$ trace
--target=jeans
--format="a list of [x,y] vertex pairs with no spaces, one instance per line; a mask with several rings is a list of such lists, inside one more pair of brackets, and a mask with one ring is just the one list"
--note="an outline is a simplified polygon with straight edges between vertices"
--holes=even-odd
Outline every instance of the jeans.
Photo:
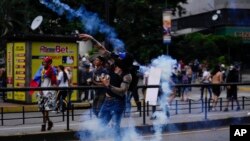
[[125,104],[126,105],[125,112],[127,116],[130,116],[131,108],[132,105],[131,104],[132,92],[128,91],[126,95],[126,99]]
[[100,116],[99,117],[101,121],[102,126],[107,126],[108,123],[112,120],[114,124],[114,135],[115,141],[121,141],[121,137],[120,126],[122,115],[124,111],[125,107],[124,99],[119,99],[111,97],[112,98],[106,97],[100,112]]
[[206,90],[207,89],[209,93],[209,97],[211,100],[212,96],[212,91],[211,86],[202,86],[201,89],[201,99],[203,99],[204,90]]

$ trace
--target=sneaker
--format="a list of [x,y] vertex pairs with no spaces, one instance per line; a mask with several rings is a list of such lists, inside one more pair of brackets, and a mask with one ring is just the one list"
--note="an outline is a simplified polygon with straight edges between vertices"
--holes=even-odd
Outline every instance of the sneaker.
[[237,106],[236,111],[240,111],[241,109],[242,108],[238,107]]
[[45,131],[46,130],[46,126],[47,125],[43,124],[41,126],[41,131]]
[[229,111],[227,107],[226,109],[225,107],[224,112],[228,112]]
[[48,127],[47,130],[51,130],[51,129],[53,126],[53,122],[49,121],[48,123]]

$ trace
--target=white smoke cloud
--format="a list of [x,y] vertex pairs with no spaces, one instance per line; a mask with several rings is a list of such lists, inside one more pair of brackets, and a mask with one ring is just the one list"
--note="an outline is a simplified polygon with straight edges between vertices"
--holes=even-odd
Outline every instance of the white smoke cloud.
[[161,89],[162,93],[158,100],[158,101],[161,111],[156,111],[153,116],[157,116],[156,120],[153,120],[153,124],[155,133],[154,134],[154,138],[150,140],[153,141],[160,141],[162,140],[161,133],[162,135],[163,125],[166,124],[167,124],[168,118],[166,114],[167,107],[168,102],[167,104],[168,95],[172,92],[171,91],[169,83],[170,77],[172,73],[172,69],[175,64],[176,66],[177,61],[176,60],[171,58],[172,57],[164,55],[157,57],[158,58],[152,60],[152,62],[149,66],[148,68],[142,67],[141,71],[142,70],[147,71],[149,70],[149,67],[153,67],[160,68],[162,72],[161,75]]

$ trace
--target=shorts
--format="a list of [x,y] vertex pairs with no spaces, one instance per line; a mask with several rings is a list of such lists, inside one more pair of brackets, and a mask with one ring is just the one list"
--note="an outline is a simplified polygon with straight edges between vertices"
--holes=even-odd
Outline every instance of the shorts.
[[212,86],[212,91],[214,95],[219,97],[221,93],[221,89],[220,86]]

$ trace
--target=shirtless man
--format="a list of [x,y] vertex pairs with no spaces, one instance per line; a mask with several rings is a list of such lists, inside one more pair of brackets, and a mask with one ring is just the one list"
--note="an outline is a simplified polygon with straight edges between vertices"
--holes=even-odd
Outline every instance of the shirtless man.
[[[221,84],[223,82],[222,73],[220,70],[220,67],[219,66],[215,66],[215,67],[212,73],[211,72],[212,76],[212,84]],[[213,100],[212,111],[216,111],[216,107],[218,100],[219,95],[220,97],[221,91],[220,86],[218,85],[213,85],[212,88],[213,96]]]

